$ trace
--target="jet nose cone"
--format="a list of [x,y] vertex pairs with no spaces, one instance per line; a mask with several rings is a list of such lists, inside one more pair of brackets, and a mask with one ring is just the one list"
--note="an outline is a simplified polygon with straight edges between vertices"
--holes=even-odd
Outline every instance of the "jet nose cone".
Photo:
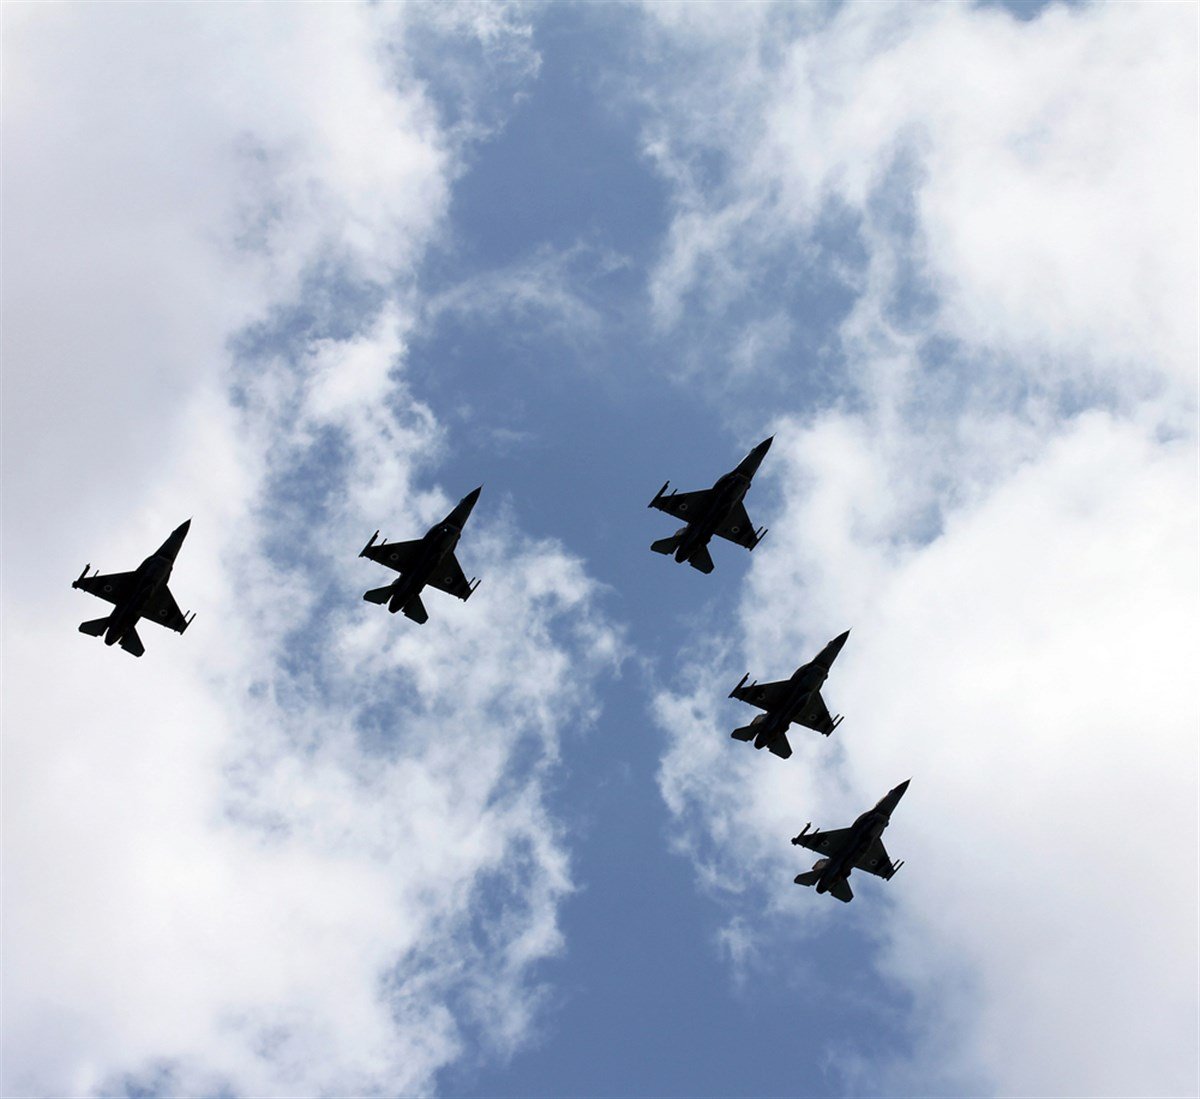
[[743,475],[752,477],[759,467],[773,440],[773,436],[768,438],[753,448],[740,464],[739,468]]
[[181,537],[186,536],[190,528],[191,518],[189,518],[182,523],[173,533]]
[[816,659],[828,669],[837,657],[848,639],[850,631],[848,630],[829,642]]
[[889,817],[906,791],[911,780],[907,780],[892,789],[881,799],[878,808],[881,810]]
[[446,518],[445,522],[460,529],[464,526],[473,509],[482,489],[482,485],[463,497]]

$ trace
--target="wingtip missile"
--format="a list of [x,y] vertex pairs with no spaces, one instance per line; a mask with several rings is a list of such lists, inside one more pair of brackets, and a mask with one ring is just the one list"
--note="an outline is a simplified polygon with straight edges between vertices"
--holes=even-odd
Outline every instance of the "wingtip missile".
[[648,508],[653,508],[661,501],[669,486],[669,480],[664,482],[662,487],[648,505]]
[[799,835],[793,838],[790,842],[794,845],[800,845],[802,841],[808,834],[812,826],[810,821],[804,827]]
[[737,697],[737,693],[745,684],[749,677],[749,672],[747,672],[727,697],[733,698]]
[[367,555],[368,550],[374,546],[381,531],[377,530],[371,537],[369,541],[360,552],[358,556],[363,557]]
[[86,577],[90,568],[90,563],[87,563],[78,578],[72,583],[72,588],[78,588]]

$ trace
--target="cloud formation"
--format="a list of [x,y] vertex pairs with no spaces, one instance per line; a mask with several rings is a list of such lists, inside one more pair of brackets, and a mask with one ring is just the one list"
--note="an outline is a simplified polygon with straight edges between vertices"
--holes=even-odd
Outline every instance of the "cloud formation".
[[[786,895],[799,864],[786,840],[807,820],[840,827],[899,780],[914,776],[888,845],[911,866],[884,890],[865,886],[848,921],[873,919],[882,973],[915,998],[912,1057],[861,1069],[846,1086],[889,1093],[1186,1094],[1196,1086],[1196,807],[1197,507],[1195,405],[1196,11],[1173,5],[1051,7],[1024,24],[1000,10],[951,5],[854,5],[822,13],[764,6],[732,24],[724,8],[650,6],[646,42],[670,71],[647,82],[647,154],[675,190],[675,221],[652,287],[660,325],[707,314],[716,324],[767,323],[788,307],[805,324],[805,300],[786,300],[795,283],[764,287],[758,271],[819,266],[844,285],[846,305],[826,326],[816,362],[797,363],[785,341],[758,343],[758,365],[720,341],[698,354],[718,390],[738,373],[780,393],[777,441],[763,474],[785,501],[752,565],[736,637],[688,670],[656,703],[661,723],[677,735],[663,760],[660,784],[705,884],[728,897],[739,942],[765,892],[793,919],[828,921],[819,897]],[[784,677],[843,628],[855,629],[827,687],[831,705],[849,715],[831,743],[801,734],[788,764],[718,741],[742,716],[712,699],[748,665],[760,679]],[[700,720],[714,731],[710,747],[678,734]]]
[[[529,967],[561,949],[556,907],[572,887],[565,845],[543,799],[562,728],[590,720],[594,681],[618,658],[620,640],[592,607],[594,584],[562,546],[522,536],[496,496],[485,496],[460,551],[465,567],[485,580],[468,607],[440,598],[421,633],[358,599],[379,578],[354,555],[376,525],[396,539],[423,531],[467,486],[425,489],[444,445],[438,420],[402,383],[406,338],[420,307],[415,265],[439,235],[465,141],[495,122],[475,98],[519,72],[537,71],[527,29],[508,6],[459,10],[454,19],[407,9],[248,9],[234,22],[209,9],[24,8],[6,12],[5,456],[5,1093],[86,1094],[136,1087],[162,1094],[424,1093],[467,1044],[503,1057],[527,1037],[541,996]],[[154,631],[141,662],[74,636],[69,625],[94,612],[65,584],[88,556],[106,571],[130,567],[187,514],[195,519],[171,586],[200,616],[184,639]],[[412,41],[490,58],[453,92],[454,120],[416,72]]]

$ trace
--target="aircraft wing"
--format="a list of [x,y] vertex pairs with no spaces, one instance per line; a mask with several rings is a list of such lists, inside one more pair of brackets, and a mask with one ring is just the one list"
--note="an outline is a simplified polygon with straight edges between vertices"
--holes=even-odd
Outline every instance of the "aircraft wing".
[[118,603],[130,593],[134,582],[135,571],[120,573],[88,576],[82,577],[73,583],[74,586],[114,604]]
[[411,569],[419,560],[422,543],[421,539],[411,541],[376,544],[370,544],[359,554],[401,573]]
[[443,557],[429,578],[428,584],[464,601],[470,597],[475,588],[467,580],[454,554],[450,552]]
[[712,490],[702,490],[693,492],[681,493],[676,492],[669,495],[660,494],[652,501],[650,506],[667,513],[686,522],[690,522],[703,512],[711,496]]
[[850,827],[836,830],[811,832],[797,837],[798,844],[812,850],[828,855],[838,850],[847,840],[851,831]]
[[819,692],[814,692],[811,696],[800,716],[796,720],[806,727],[819,732],[827,736],[831,734],[836,727],[836,723],[830,714],[826,705]]
[[743,503],[739,501],[730,511],[721,524],[716,529],[715,534],[748,549],[753,549],[757,543],[758,539]]
[[784,699],[790,681],[778,681],[773,683],[759,684],[755,683],[747,686],[740,685],[734,689],[730,696],[764,710],[771,710]]
[[892,872],[892,863],[881,840],[877,838],[855,863],[856,868],[884,878],[890,878]]
[[168,587],[164,584],[152,599],[148,601],[142,612],[142,617],[146,620],[151,621],[180,633],[185,631],[190,621],[179,609]]

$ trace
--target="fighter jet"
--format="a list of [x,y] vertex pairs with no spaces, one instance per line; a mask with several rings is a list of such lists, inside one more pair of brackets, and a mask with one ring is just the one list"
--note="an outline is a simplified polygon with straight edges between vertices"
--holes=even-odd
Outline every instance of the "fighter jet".
[[190,518],[173,531],[159,549],[141,563],[136,570],[122,573],[88,576],[89,563],[72,585],[114,604],[112,615],[83,623],[79,627],[80,632],[93,636],[104,636],[106,645],[117,644],[137,658],[144,654],[144,646],[135,628],[140,618],[144,618],[182,634],[194,618],[181,613],[168,587],[168,582],[177,555],[190,526]]
[[368,591],[362,596],[366,601],[387,605],[392,614],[402,609],[405,616],[422,625],[429,618],[419,594],[427,584],[466,601],[478,585],[478,578],[468,582],[454,552],[466,522],[481,492],[482,485],[464,496],[443,521],[430,528],[422,539],[392,543],[385,541],[375,544],[380,532],[376,531],[360,554],[400,573],[400,577],[390,585]]
[[653,542],[650,548],[657,553],[674,556],[678,563],[687,562],[703,573],[712,573],[714,565],[707,546],[714,534],[753,550],[766,532],[765,528],[755,531],[742,501],[761,462],[773,440],[772,436],[753,448],[734,470],[722,476],[710,489],[684,493],[673,492],[667,494],[668,480],[648,506],[665,512],[684,521],[685,525],[672,536]]
[[756,681],[746,686],[747,673],[729,695],[766,711],[754,718],[750,724],[733,730],[731,737],[743,741],[754,740],[756,749],[768,748],[773,754],[785,759],[793,753],[785,732],[791,723],[797,723],[829,736],[843,720],[841,716],[831,717],[820,692],[833,662],[846,642],[850,631],[846,631],[828,643],[812,662],[801,666],[789,679],[760,685]]
[[818,893],[828,892],[843,902],[851,902],[853,895],[848,880],[852,869],[860,869],[889,881],[903,864],[891,861],[880,838],[890,822],[890,816],[912,780],[906,780],[885,795],[874,808],[860,815],[851,827],[826,832],[810,831],[811,824],[807,824],[801,834],[793,838],[791,842],[826,855],[815,863],[811,871],[800,874],[794,879],[796,884],[815,887]]

